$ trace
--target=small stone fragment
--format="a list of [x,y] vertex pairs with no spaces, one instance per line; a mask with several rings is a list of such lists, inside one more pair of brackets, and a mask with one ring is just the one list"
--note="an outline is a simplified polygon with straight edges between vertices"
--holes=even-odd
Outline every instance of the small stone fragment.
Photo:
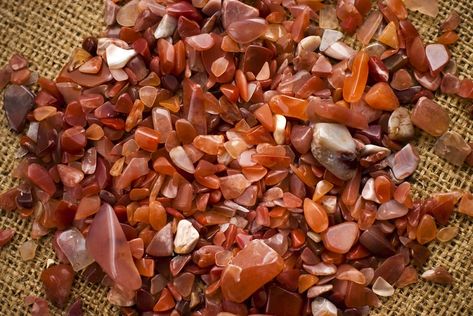
[[457,236],[459,231],[459,229],[458,227],[451,226],[447,227],[444,227],[437,231],[437,240],[441,241],[442,242],[447,242],[451,240]]
[[311,148],[313,156],[324,166],[335,175],[341,179],[348,180],[352,178],[356,171],[354,167],[357,157],[355,144],[347,128],[341,124],[327,123],[317,123],[313,125],[313,136]]
[[179,254],[185,254],[189,253],[193,250],[197,243],[199,239],[199,234],[197,230],[193,227],[192,223],[187,220],[181,220],[178,224],[176,234],[174,240],[174,251]]
[[393,140],[400,141],[408,141],[414,138],[415,134],[414,127],[412,123],[409,111],[403,107],[399,107],[391,113],[388,123],[389,138]]
[[442,266],[437,267],[433,269],[427,270],[420,276],[423,278],[428,281],[429,281],[440,284],[447,285],[453,284],[454,280],[452,276],[448,271],[447,269]]
[[20,132],[24,127],[26,114],[33,108],[34,102],[34,96],[26,87],[12,84],[7,87],[5,91],[4,98],[4,108],[7,119],[10,127],[16,132]]
[[8,244],[14,236],[15,235],[15,231],[13,229],[9,228],[5,229],[0,230],[0,248]]
[[74,272],[70,265],[62,264],[51,266],[42,271],[41,276],[41,280],[47,296],[50,301],[55,305],[61,308],[65,307],[70,294],[74,277]]
[[322,297],[317,297],[312,301],[311,306],[312,315],[315,316],[337,316],[338,314],[338,310],[336,306],[327,299]]
[[261,240],[253,240],[233,258],[223,272],[221,279],[221,288],[223,296],[227,299],[238,303],[242,302],[252,295],[255,291],[278,275],[283,270],[283,260],[281,256]]
[[436,137],[440,136],[445,133],[448,129],[450,120],[447,111],[445,110],[439,105],[433,101],[425,97],[421,97],[418,101],[411,114],[411,119],[413,124],[426,132],[431,135]]
[[378,277],[375,281],[372,287],[373,292],[378,295],[380,296],[387,297],[392,296],[394,293],[394,287],[381,277]]
[[470,146],[466,142],[461,135],[454,131],[448,131],[439,138],[438,138],[434,148],[435,153],[440,157],[445,159],[449,162],[457,166],[461,166],[472,150]]

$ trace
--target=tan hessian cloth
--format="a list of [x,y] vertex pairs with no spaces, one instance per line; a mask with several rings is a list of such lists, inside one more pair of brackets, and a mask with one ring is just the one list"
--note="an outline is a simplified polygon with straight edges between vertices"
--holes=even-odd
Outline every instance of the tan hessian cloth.
[[[80,45],[84,36],[99,33],[102,29],[102,0],[88,0],[0,0],[0,65],[5,64],[13,53],[20,52],[30,60],[31,69],[49,78],[54,78],[67,60],[72,49]],[[460,226],[460,233],[453,241],[443,244],[436,242],[429,246],[433,254],[424,269],[440,264],[448,268],[454,275],[455,283],[452,287],[439,286],[421,281],[417,284],[395,292],[394,296],[383,300],[383,307],[374,311],[372,315],[473,315],[473,219],[455,214],[450,225]],[[31,221],[19,219],[16,214],[0,211],[0,230],[11,226],[17,233],[10,245],[0,250],[0,315],[29,315],[29,310],[24,306],[23,299],[29,294],[45,297],[38,277],[48,258],[54,258],[49,238],[43,238],[39,244],[34,261],[22,262],[17,248],[30,238]],[[417,145],[421,154],[421,163],[415,177],[417,194],[456,189],[473,191],[473,168],[458,168],[438,158],[432,151],[435,138],[422,135]],[[448,1],[440,1],[440,14],[436,19],[410,13],[416,26],[421,30],[426,39],[436,38],[439,24],[453,8],[460,12],[463,20],[459,29],[460,41],[453,47],[452,52],[459,65],[459,75],[473,77],[473,0]],[[94,286],[84,283],[80,277],[76,277],[73,288],[72,297],[79,297],[83,299],[86,315],[118,315],[118,309],[111,307],[106,298],[107,290],[103,287]],[[9,175],[16,163],[15,154],[18,147],[16,135],[9,130],[2,109],[0,116],[0,191],[15,185]],[[450,112],[451,129],[457,131],[469,141],[473,141],[473,120],[469,118],[465,110],[467,102],[440,94],[435,99]],[[52,315],[64,315],[59,311],[50,305]]]

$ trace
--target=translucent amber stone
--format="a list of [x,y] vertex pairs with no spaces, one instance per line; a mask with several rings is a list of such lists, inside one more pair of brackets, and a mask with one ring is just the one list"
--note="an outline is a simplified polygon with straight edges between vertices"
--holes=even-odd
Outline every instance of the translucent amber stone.
[[157,149],[159,142],[159,136],[160,136],[159,132],[153,129],[146,127],[138,127],[135,132],[134,137],[135,140],[140,147],[141,148],[147,151],[153,152]]
[[359,234],[359,229],[356,223],[350,222],[346,222],[329,227],[322,236],[322,240],[326,248],[330,251],[341,254],[347,253],[350,249],[355,243],[358,238]]
[[418,242],[422,245],[427,243],[435,239],[437,232],[437,226],[436,226],[434,218],[431,216],[426,214],[421,219],[417,228],[416,237]]
[[239,303],[244,301],[262,286],[277,276],[283,270],[283,261],[279,254],[260,240],[252,241],[232,259],[224,271],[221,278],[221,285],[222,293],[226,299],[234,301]]
[[367,104],[376,109],[386,110],[390,111],[394,110],[399,107],[399,102],[396,96],[391,88],[387,83],[383,82],[379,82],[370,88],[370,89],[364,98]]
[[314,232],[319,233],[325,231],[328,227],[328,218],[327,213],[323,206],[312,200],[306,198],[304,201],[304,216],[308,225]]
[[438,240],[442,242],[447,242],[451,240],[457,236],[459,231],[459,228],[450,226],[451,227],[444,227],[439,230],[438,230],[436,238]]
[[367,82],[369,69],[368,66],[369,57],[367,53],[362,51],[355,56],[352,67],[352,74],[346,77],[344,81],[343,88],[343,95],[346,102],[355,102],[361,99],[363,93]]
[[284,315],[299,315],[301,312],[303,304],[303,301],[300,295],[291,291],[289,291],[278,286],[274,286],[269,289],[268,302],[267,300],[266,310],[265,310],[267,314],[275,314],[280,313]]
[[116,183],[116,187],[119,189],[123,189],[129,186],[133,181],[146,174],[147,174],[149,170],[148,165],[148,158],[133,158],[120,176]]
[[395,49],[399,49],[399,40],[398,38],[396,26],[394,22],[390,22],[385,28],[378,38],[378,40],[382,43],[391,47]]
[[308,120],[307,111],[308,102],[305,100],[287,96],[283,95],[277,95],[270,99],[269,105],[271,109],[274,113],[283,115],[289,117],[296,118],[302,120]]

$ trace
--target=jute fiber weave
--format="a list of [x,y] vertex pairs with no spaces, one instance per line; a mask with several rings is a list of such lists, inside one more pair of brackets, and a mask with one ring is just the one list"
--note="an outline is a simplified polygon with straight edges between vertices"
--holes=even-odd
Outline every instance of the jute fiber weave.
[[[74,0],[0,0],[0,65],[5,64],[13,53],[19,52],[30,60],[31,69],[48,78],[54,79],[74,48],[80,46],[84,36],[93,34],[98,35],[102,29],[102,1]],[[373,315],[473,315],[473,219],[456,213],[449,224],[460,227],[459,235],[452,241],[447,243],[433,242],[429,247],[433,254],[423,270],[440,264],[451,270],[456,283],[448,288],[421,281],[415,285],[396,291],[393,297],[383,300],[383,306],[373,311]],[[42,238],[38,245],[36,257],[33,261],[23,262],[20,258],[18,247],[30,238],[31,222],[20,218],[17,214],[0,211],[0,229],[14,228],[17,233],[11,243],[0,250],[0,315],[29,315],[29,309],[22,303],[26,295],[44,296],[39,277],[49,258],[55,259],[50,237]],[[473,167],[456,167],[437,157],[433,152],[434,138],[422,133],[416,144],[421,155],[421,163],[414,177],[417,197],[433,192],[455,190],[473,190]],[[460,40],[451,50],[459,66],[459,76],[473,77],[473,4],[470,0],[450,1],[440,0],[440,15],[435,18],[409,13],[426,40],[436,39],[438,27],[452,9],[456,9],[462,16],[462,23],[459,29]],[[119,315],[119,310],[107,303],[107,288],[88,284],[78,274],[74,282],[72,298],[82,298],[86,315]],[[10,131],[2,109],[0,113],[0,190],[5,190],[17,184],[9,175],[18,160],[15,156],[18,146],[17,135]],[[438,94],[435,100],[450,112],[451,129],[463,135],[467,141],[473,141],[473,120],[469,118],[466,110],[468,102]],[[49,304],[53,315],[65,314]],[[4,108],[1,100],[0,108]]]

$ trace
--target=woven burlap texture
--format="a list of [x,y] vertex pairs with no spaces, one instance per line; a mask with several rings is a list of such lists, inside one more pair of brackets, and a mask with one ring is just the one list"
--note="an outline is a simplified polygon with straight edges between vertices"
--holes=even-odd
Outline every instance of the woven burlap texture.
[[[67,60],[72,49],[79,46],[84,35],[99,34],[102,28],[102,0],[91,1],[83,0],[70,1],[64,0],[0,0],[0,65],[5,64],[13,53],[19,52],[30,60],[31,69],[48,78],[55,78],[61,67]],[[448,268],[454,275],[455,284],[449,287],[439,286],[424,282],[396,291],[393,297],[383,300],[383,306],[373,311],[373,315],[473,315],[473,220],[455,213],[450,224],[460,228],[459,234],[453,241],[446,243],[435,242],[429,247],[433,254],[423,270],[440,264]],[[54,258],[50,238],[44,238],[39,242],[35,259],[27,262],[21,261],[18,249],[21,244],[30,239],[31,222],[22,219],[14,213],[0,212],[0,229],[14,228],[17,233],[9,245],[0,250],[0,315],[28,315],[30,310],[23,305],[24,296],[31,295],[44,296],[39,277],[46,264],[48,258]],[[456,189],[473,191],[473,168],[454,166],[437,157],[433,152],[434,138],[422,134],[417,144],[421,155],[421,163],[415,175],[415,188],[418,195]],[[426,39],[432,40],[436,37],[439,24],[452,8],[461,13],[463,22],[459,28],[460,40],[451,50],[459,65],[459,75],[473,77],[473,3],[469,0],[440,1],[440,13],[436,20],[419,14],[410,14]],[[103,287],[87,284],[78,275],[74,282],[72,298],[82,298],[86,315],[118,315],[119,311],[106,301],[107,290]],[[2,111],[0,111],[0,191],[16,185],[9,175],[17,162],[15,155],[18,148],[17,135],[10,131]],[[438,94],[436,100],[450,112],[451,129],[457,131],[469,141],[473,141],[473,122],[466,113],[467,102]],[[52,315],[65,314],[51,306]]]

